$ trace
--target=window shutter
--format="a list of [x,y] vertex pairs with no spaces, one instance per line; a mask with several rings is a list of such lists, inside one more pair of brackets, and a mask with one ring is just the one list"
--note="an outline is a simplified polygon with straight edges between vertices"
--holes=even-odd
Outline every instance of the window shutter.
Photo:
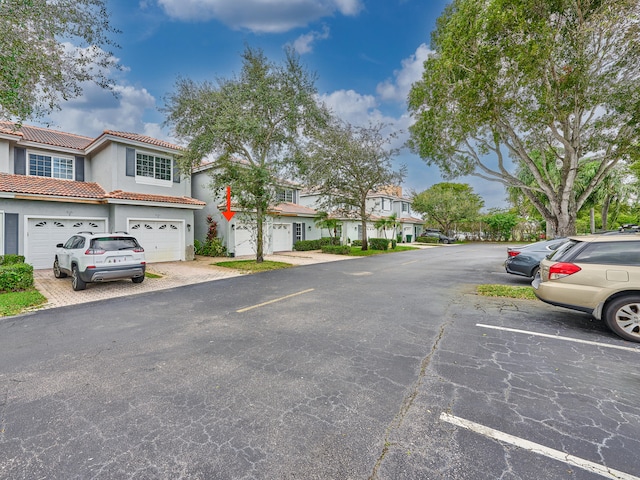
[[173,182],[176,183],[180,183],[181,179],[180,176],[180,172],[177,161],[174,159],[173,161],[172,159],[173,165]]
[[292,223],[292,230],[293,244],[294,246],[296,241],[297,241],[296,237],[297,223],[293,222],[295,223]]
[[19,215],[15,213],[5,213],[4,216],[5,221],[4,230],[5,240],[4,238],[5,249],[4,254],[19,254],[19,240],[18,236],[19,228]]
[[20,148],[16,147],[14,150],[14,173],[20,175],[26,175],[26,148]]
[[136,162],[135,149],[131,148],[126,148],[126,176],[135,176],[136,170]]
[[306,224],[304,223],[302,223],[301,228],[301,232],[302,240],[306,240]]
[[78,181],[83,182],[85,181],[84,168],[84,164],[85,160],[84,157],[75,156],[75,180]]

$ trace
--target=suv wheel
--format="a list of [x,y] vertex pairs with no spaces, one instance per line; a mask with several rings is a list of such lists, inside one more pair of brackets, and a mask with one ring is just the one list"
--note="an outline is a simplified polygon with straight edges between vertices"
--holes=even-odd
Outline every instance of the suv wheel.
[[640,342],[640,295],[628,295],[614,300],[606,307],[604,318],[607,325],[612,331],[624,339],[636,342]]
[[139,277],[133,277],[132,280],[133,283],[142,283],[144,280],[144,275],[143,275]]
[[54,277],[57,278],[66,278],[67,274],[61,271],[59,265],[58,259],[56,258],[53,265],[53,269]]
[[80,276],[77,265],[73,265],[72,268],[72,287],[74,291],[78,291],[83,290],[86,288],[86,284],[80,277]]

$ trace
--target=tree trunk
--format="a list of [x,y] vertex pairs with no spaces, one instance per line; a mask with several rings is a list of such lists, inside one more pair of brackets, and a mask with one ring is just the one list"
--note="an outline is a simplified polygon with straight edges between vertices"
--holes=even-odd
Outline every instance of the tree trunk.
[[367,233],[366,209],[366,203],[365,203],[360,206],[360,211],[362,230],[362,250],[364,251],[368,250]]
[[595,217],[594,210],[596,210],[592,207],[590,210],[590,233],[595,233]]
[[607,195],[603,203],[601,212],[602,220],[602,229],[607,231],[608,227],[608,214],[611,202],[611,196]]
[[262,206],[258,205],[256,209],[256,223],[257,227],[256,244],[256,263],[261,263],[264,261],[263,248],[263,220],[264,222]]

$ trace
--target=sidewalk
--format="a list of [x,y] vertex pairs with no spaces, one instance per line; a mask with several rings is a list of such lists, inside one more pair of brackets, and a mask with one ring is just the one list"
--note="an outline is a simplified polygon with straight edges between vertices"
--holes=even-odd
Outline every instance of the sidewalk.
[[[217,258],[197,256],[194,261],[184,261],[148,264],[146,272],[162,276],[159,278],[146,278],[141,284],[135,284],[129,280],[124,280],[101,283],[88,283],[85,291],[73,291],[70,278],[60,279],[55,278],[51,269],[34,270],[34,280],[35,286],[49,301],[40,308],[51,308],[71,305],[159,290],[167,289],[187,285],[234,277],[247,274],[231,269],[211,264],[223,261],[249,259],[254,257],[240,257],[233,259],[225,257]],[[298,265],[305,265],[353,259],[357,257],[326,254],[315,252],[284,252],[265,256],[266,260],[278,261]]]

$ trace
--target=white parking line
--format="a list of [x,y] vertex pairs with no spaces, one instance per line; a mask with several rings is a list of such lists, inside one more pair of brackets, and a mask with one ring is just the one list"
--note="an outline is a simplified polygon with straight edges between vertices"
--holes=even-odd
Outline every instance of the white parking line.
[[530,331],[494,326],[483,324],[475,324],[479,327],[498,330],[524,334],[566,341],[609,348],[628,351],[636,353],[640,353],[640,348],[627,347],[623,346],[607,344],[596,342],[555,335],[534,332]]
[[314,290],[313,288],[305,290],[285,296],[268,301],[255,305],[240,309],[235,312],[241,313],[257,308],[268,305],[274,303],[296,296],[303,294],[308,293]]
[[596,463],[526,440],[456,416],[443,412],[440,416],[440,420],[477,433],[490,438],[522,448],[588,471],[610,479],[621,480],[640,480],[640,478],[617,470],[612,469]]

